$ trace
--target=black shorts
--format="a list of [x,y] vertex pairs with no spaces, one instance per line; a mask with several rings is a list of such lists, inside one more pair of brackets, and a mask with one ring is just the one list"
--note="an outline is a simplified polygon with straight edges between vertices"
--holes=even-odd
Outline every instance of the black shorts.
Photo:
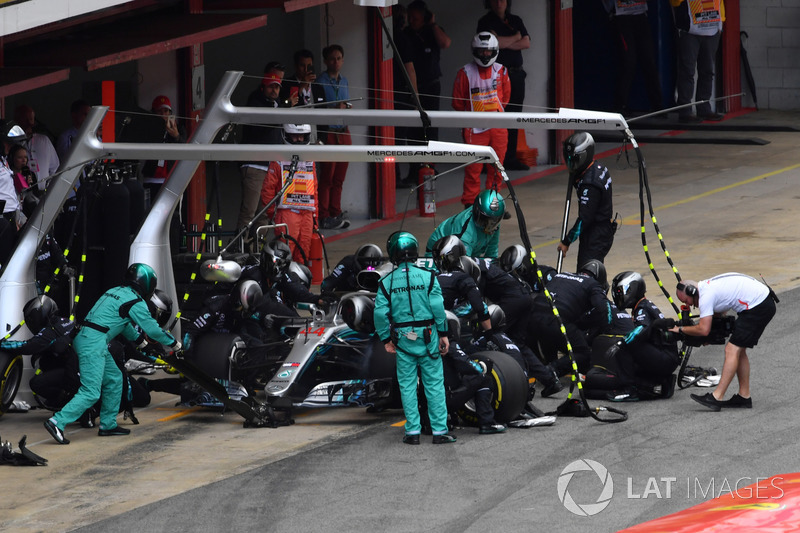
[[776,306],[772,297],[768,296],[764,301],[753,308],[739,313],[734,324],[733,333],[729,342],[739,347],[747,348],[751,348],[755,346],[767,325],[776,313]]

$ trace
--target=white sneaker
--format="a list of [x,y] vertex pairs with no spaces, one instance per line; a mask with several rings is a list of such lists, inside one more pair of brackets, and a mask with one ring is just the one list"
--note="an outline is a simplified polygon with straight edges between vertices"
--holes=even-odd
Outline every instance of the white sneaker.
[[133,359],[129,359],[125,364],[125,369],[132,374],[138,374],[151,375],[155,373],[155,369],[151,363],[149,363]]
[[717,375],[711,375],[696,381],[695,385],[699,387],[716,387],[719,383],[721,376]]
[[530,418],[514,420],[508,423],[508,427],[521,428],[528,428],[538,426],[546,426],[553,425],[556,420],[556,416],[541,416],[543,417]]

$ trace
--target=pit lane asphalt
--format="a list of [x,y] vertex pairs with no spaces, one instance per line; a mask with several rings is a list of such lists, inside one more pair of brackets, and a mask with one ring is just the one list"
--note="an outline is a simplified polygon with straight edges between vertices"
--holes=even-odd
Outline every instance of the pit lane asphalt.
[[[402,415],[398,410],[371,416],[359,408],[301,411],[294,426],[275,429],[243,429],[237,415],[175,408],[172,397],[157,396],[152,407],[137,412],[141,422],[130,437],[96,439],[92,430],[69,429],[70,446],[56,446],[40,425],[48,413],[7,414],[0,419],[0,436],[14,442],[27,433],[30,448],[51,461],[47,468],[1,468],[0,478],[5,493],[0,500],[0,530],[21,531],[111,531],[330,530],[443,531],[492,530],[613,531],[701,503],[706,487],[742,486],[771,475],[798,470],[797,422],[793,375],[796,370],[797,275],[800,156],[796,133],[757,133],[771,144],[760,146],[701,144],[644,146],[656,214],[670,253],[684,278],[699,279],[730,270],[764,276],[782,297],[777,314],[758,347],[751,351],[754,410],[711,412],[688,399],[689,392],[707,393],[708,389],[679,390],[672,400],[623,404],[631,419],[621,424],[602,424],[589,419],[560,418],[554,426],[481,437],[472,429],[459,430],[456,445],[411,447],[400,444]],[[525,173],[514,173],[530,236],[541,261],[554,264],[564,198],[565,172],[559,171],[525,180]],[[632,268],[646,274],[638,220],[638,176],[635,169],[620,169],[612,155],[603,159],[614,177],[615,208],[625,218],[607,261],[609,275]],[[558,499],[557,482],[564,467],[581,457],[603,463],[614,482],[614,495],[606,509],[591,518],[569,513]],[[333,260],[353,251],[362,242],[383,243],[400,222],[376,222],[341,234],[329,233],[328,252]],[[567,488],[578,503],[594,503],[600,492],[600,481],[590,472],[579,472]],[[797,114],[761,113],[729,119],[726,124],[762,122],[796,124]],[[675,285],[649,223],[648,238],[652,258],[667,288]],[[722,347],[695,349],[692,363],[721,368]],[[403,226],[425,240],[433,228],[434,220],[413,217]],[[502,225],[501,248],[519,241],[513,218]],[[647,274],[648,294],[667,312],[670,307]],[[554,399],[537,399],[540,409],[553,410],[567,395],[562,392]],[[458,211],[458,200],[441,206],[439,219]],[[639,498],[654,477],[661,493]],[[669,499],[662,478],[675,478]],[[697,136],[743,136],[732,132],[702,133]],[[460,177],[439,187],[456,191]],[[565,268],[573,268],[575,249],[566,257]]]

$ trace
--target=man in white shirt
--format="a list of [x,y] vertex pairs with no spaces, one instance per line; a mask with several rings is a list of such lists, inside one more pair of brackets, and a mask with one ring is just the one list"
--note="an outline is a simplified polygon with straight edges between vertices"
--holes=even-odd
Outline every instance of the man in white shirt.
[[[691,394],[692,399],[714,411],[718,411],[723,407],[737,407],[752,408],[752,401],[750,395],[750,366],[746,349],[754,347],[776,311],[775,303],[777,299],[769,287],[752,277],[733,272],[719,275],[698,283],[693,281],[681,281],[676,287],[676,296],[682,303],[699,308],[699,321],[697,325],[673,328],[673,331],[692,336],[706,336],[710,333],[713,316],[722,314],[730,310],[736,311],[737,315],[732,334],[725,348],[725,359],[719,383],[714,392],[702,396]],[[739,392],[727,401],[721,401],[735,375],[739,383]]]
[[36,175],[39,189],[44,191],[48,185],[48,177],[56,173],[60,163],[55,147],[49,137],[41,133],[34,133],[34,127],[36,123],[34,110],[30,106],[22,104],[15,109],[15,121],[24,131],[28,138],[23,144],[27,150],[29,158],[28,165]]

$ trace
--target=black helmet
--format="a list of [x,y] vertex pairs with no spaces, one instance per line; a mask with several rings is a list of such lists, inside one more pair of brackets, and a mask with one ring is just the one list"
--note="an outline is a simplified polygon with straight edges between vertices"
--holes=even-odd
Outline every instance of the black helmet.
[[306,287],[306,289],[310,289],[313,276],[311,270],[305,265],[295,262],[291,262],[288,267],[287,271],[294,280],[298,281]]
[[374,311],[375,305],[373,300],[369,296],[356,294],[348,297],[342,300],[339,310],[341,315],[348,327],[360,333],[367,334],[371,334],[375,331],[374,320]]
[[467,256],[462,256],[459,260],[456,269],[461,271],[471,276],[477,285],[480,281],[481,273],[480,268],[475,259],[471,258]]
[[254,309],[263,296],[263,292],[260,285],[255,280],[246,280],[236,286],[231,296],[234,300],[234,305],[238,310],[247,311]]
[[458,340],[460,337],[461,324],[459,319],[455,313],[449,310],[446,310],[445,313],[447,319],[448,329],[448,338],[451,340]]
[[437,240],[432,249],[433,261],[439,271],[448,272],[459,269],[460,258],[466,255],[466,249],[462,240],[457,235],[448,235]]
[[502,329],[506,324],[506,318],[505,313],[499,305],[495,304],[488,304],[488,311],[490,318],[491,325],[493,330],[498,331]]
[[164,291],[160,289],[156,289],[149,300],[148,306],[153,317],[163,329],[167,325],[172,314],[173,302],[170,296]]
[[592,259],[580,267],[577,273],[584,273],[595,279],[603,288],[604,292],[608,292],[609,286],[607,280],[607,275],[605,266],[600,260]]
[[563,150],[563,154],[565,162],[571,176],[579,175],[588,168],[594,159],[595,147],[595,143],[593,138],[588,132],[576,132],[564,141]]
[[125,284],[132,287],[144,300],[149,300],[156,289],[157,283],[157,277],[155,271],[151,266],[141,263],[132,263],[126,272],[124,279]]
[[383,260],[383,252],[377,245],[369,243],[360,246],[357,250],[355,256],[356,263],[357,263],[360,270],[366,269],[370,267],[377,268]]
[[473,222],[487,234],[493,233],[498,227],[505,213],[505,202],[501,195],[496,191],[492,190],[484,190],[478,194],[473,203]]
[[387,241],[387,249],[389,257],[393,264],[397,265],[406,261],[415,261],[418,256],[418,242],[414,235],[405,231],[397,231],[390,235]]
[[46,295],[40,295],[28,301],[23,308],[23,314],[24,320],[29,330],[35,335],[50,323],[52,317],[56,315],[58,311],[58,307],[55,301],[50,297]]
[[646,285],[644,279],[638,272],[629,271],[625,271],[618,274],[613,278],[611,288],[613,301],[618,308],[623,309],[633,308],[640,299],[644,298],[646,290]]
[[517,244],[509,247],[502,252],[499,262],[501,268],[507,272],[511,273],[515,273],[520,276],[525,276],[532,265],[530,259],[530,255],[522,245]]
[[285,242],[278,240],[273,240],[262,248],[261,257],[261,268],[262,272],[267,279],[273,280],[286,272],[291,261],[292,255],[290,248]]

